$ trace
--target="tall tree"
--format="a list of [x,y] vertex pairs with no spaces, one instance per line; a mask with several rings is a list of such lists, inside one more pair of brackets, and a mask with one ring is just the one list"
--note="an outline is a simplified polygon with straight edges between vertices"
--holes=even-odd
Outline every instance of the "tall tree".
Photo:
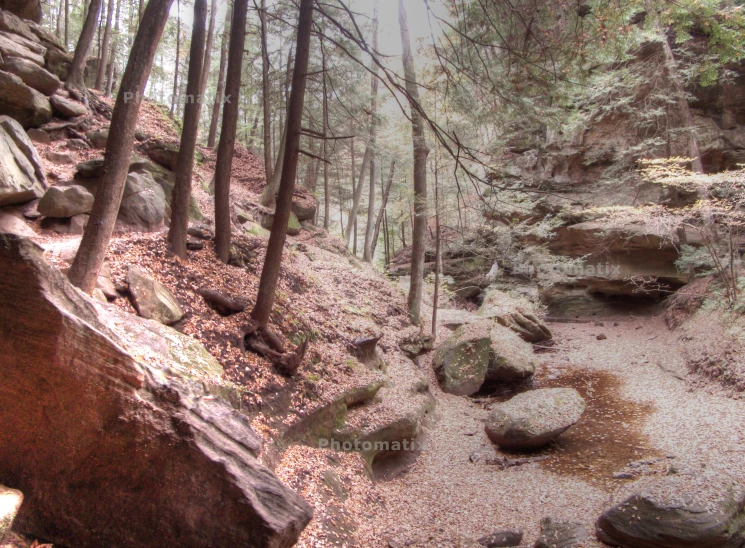
[[297,170],[301,127],[309,58],[313,11],[313,0],[300,0],[295,61],[288,109],[284,163],[272,228],[267,247],[267,251],[260,280],[256,303],[250,315],[262,328],[268,325],[274,301],[290,214]]
[[[368,143],[366,147],[360,172],[358,181],[353,190],[352,205],[347,223],[347,231],[345,239],[346,246],[349,247],[350,240],[354,231],[354,240],[356,241],[356,236],[357,216],[363,188],[365,174],[369,167],[372,154],[372,150]],[[354,172],[353,170],[352,181],[354,186]],[[355,246],[355,255],[356,253],[356,244]],[[349,229],[354,226],[353,230]]]
[[[377,64],[373,61],[372,66],[373,72],[371,76],[371,118],[370,145],[372,150],[372,154],[370,162],[370,172],[367,220],[363,252],[363,261],[372,262],[373,256],[373,233],[375,210],[375,157],[377,114],[378,68]],[[378,48],[378,1],[376,0],[374,6],[374,14],[372,30],[373,38],[373,51],[377,52]]]
[[115,0],[108,0],[106,19],[102,44],[101,47],[101,52],[95,84],[95,89],[102,91],[104,90],[104,80],[106,75],[112,29],[112,22]]
[[262,97],[263,119],[263,130],[264,152],[265,174],[267,182],[271,179],[272,171],[271,122],[270,88],[269,75],[269,57],[267,36],[266,15],[266,0],[261,0],[261,4],[259,13],[261,37],[262,71]]
[[104,95],[108,98],[112,93],[116,62],[116,54],[118,50],[119,40],[119,23],[122,0],[118,0],[117,3],[116,14],[114,28],[115,28],[109,58],[108,69],[106,81],[106,85]]
[[220,108],[224,104],[225,70],[227,55],[227,51],[228,37],[230,32],[228,23],[232,18],[232,8],[229,8],[227,13],[221,41],[221,50],[216,93],[213,104],[208,137],[207,145],[210,149],[215,147]]
[[175,184],[172,195],[171,213],[171,221],[168,237],[174,253],[182,259],[186,258],[186,240],[188,225],[192,175],[199,123],[200,108],[199,93],[201,85],[202,75],[203,56],[205,47],[205,31],[207,4],[207,0],[195,0],[189,64],[182,132],[175,173]]
[[376,220],[373,240],[372,245],[372,254],[374,254],[379,235],[382,220],[385,213],[394,175],[395,165],[395,158],[391,160],[391,163],[387,185],[383,188],[381,188],[381,197],[382,195],[380,210]]
[[59,0],[58,11],[56,21],[56,25],[55,34],[58,39],[62,40],[62,21],[64,9],[64,0]]
[[330,226],[330,193],[328,175],[329,162],[328,157],[328,140],[326,139],[329,135],[328,112],[327,68],[325,48],[324,49],[323,40],[321,37],[322,73],[322,92],[323,98],[322,107],[323,129],[323,156],[324,162],[323,166],[324,188],[324,229],[328,231]]
[[217,4],[217,0],[211,0],[209,24],[207,34],[204,55],[202,73],[200,80],[199,93],[199,109],[201,113],[201,103],[203,100],[210,71],[211,65],[212,45],[214,37],[214,32],[216,20]]
[[68,77],[66,81],[66,88],[71,91],[76,89],[83,93],[85,98],[85,88],[84,75],[88,54],[94,38],[96,30],[97,22],[101,8],[102,0],[91,0],[81,33],[76,46],[74,56],[68,72]]
[[181,21],[180,14],[180,0],[177,0],[177,23],[176,42],[175,67],[173,81],[173,89],[171,97],[171,104],[169,114],[172,119],[174,117],[178,101],[179,89],[179,78],[180,56]]
[[69,49],[69,0],[64,0],[65,17],[64,24],[64,40],[65,50]]
[[134,139],[142,94],[144,93],[156,50],[165,26],[172,0],[149,0],[143,21],[138,30],[133,43],[112,114],[110,133],[117,136],[116,146],[107,146],[104,163],[103,176],[97,188],[92,211],[75,258],[68,274],[71,283],[89,294],[93,290],[100,269],[103,264],[109,242],[113,232],[125,185],[134,145]]
[[429,149],[425,140],[424,127],[424,121],[420,110],[418,89],[413,55],[411,48],[406,11],[402,0],[399,0],[399,21],[402,50],[402,60],[404,72],[406,94],[410,105],[412,126],[414,186],[414,218],[412,232],[411,280],[408,298],[409,318],[412,324],[419,325],[420,321],[423,284],[424,258],[426,238],[427,205],[426,164]]
[[233,9],[227,66],[227,73],[225,90],[227,100],[223,108],[222,128],[217,154],[215,177],[215,230],[216,252],[220,259],[227,264],[229,257],[231,234],[229,197],[231,172],[238,118],[239,98],[245,42],[247,9],[247,0],[236,0]]

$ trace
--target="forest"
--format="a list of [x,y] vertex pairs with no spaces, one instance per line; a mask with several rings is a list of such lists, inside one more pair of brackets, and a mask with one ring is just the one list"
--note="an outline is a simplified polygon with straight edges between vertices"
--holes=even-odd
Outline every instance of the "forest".
[[743,0],[0,0],[0,425],[0,548],[133,546],[472,547],[486,546],[667,548],[745,546],[745,18]]

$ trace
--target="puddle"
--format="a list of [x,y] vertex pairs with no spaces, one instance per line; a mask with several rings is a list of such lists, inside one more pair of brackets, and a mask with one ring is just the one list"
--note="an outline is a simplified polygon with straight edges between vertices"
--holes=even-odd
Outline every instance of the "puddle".
[[622,382],[610,372],[581,369],[565,369],[558,379],[550,379],[539,376],[529,389],[563,387],[575,388],[585,399],[587,407],[580,422],[563,434],[549,447],[529,455],[534,456],[545,455],[550,457],[539,465],[553,472],[564,475],[579,475],[595,486],[615,486],[626,480],[614,479],[612,474],[621,470],[632,461],[660,456],[642,431],[646,419],[655,408],[650,404],[641,404],[624,399],[620,396]]

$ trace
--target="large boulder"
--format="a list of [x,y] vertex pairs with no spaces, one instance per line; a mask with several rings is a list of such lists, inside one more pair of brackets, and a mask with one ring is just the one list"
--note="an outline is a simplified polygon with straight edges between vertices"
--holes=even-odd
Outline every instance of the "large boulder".
[[504,449],[534,449],[548,444],[573,425],[579,421],[585,409],[585,402],[576,390],[569,388],[540,389],[518,394],[506,402],[495,405],[488,419],[485,427],[486,433],[490,440]]
[[460,395],[470,395],[478,391],[484,382],[489,364],[490,340],[490,325],[481,323],[469,325],[467,329],[463,327],[457,329],[449,339],[439,346],[433,357],[432,363],[441,388],[445,392]]
[[[301,226],[299,221],[295,214],[291,212],[288,222],[287,230],[287,234],[293,236],[299,234],[301,230]],[[274,220],[274,214],[272,213],[261,215],[261,226],[267,230],[271,230]]]
[[38,212],[45,217],[66,218],[74,216],[83,213],[90,213],[94,200],[94,196],[83,187],[76,185],[70,186],[51,186],[39,201],[37,207]]
[[462,325],[438,348],[433,357],[433,366],[442,390],[446,392],[461,395],[470,395],[479,391],[485,382],[496,383],[510,383],[527,379],[535,373],[535,362],[530,345],[510,330],[489,320],[480,320],[473,323]]
[[318,207],[318,199],[308,190],[301,187],[296,187],[293,195],[292,204],[292,212],[297,218],[299,222],[310,221],[314,218]]
[[[260,464],[261,438],[252,431],[247,418],[228,404],[210,385],[221,378],[221,367],[196,341],[157,323],[102,309],[44,261],[41,249],[28,240],[0,235],[0,331],[0,353],[3,357],[0,380],[0,483],[24,492],[25,501],[15,521],[14,530],[61,545],[88,548],[104,546],[170,546],[211,547],[222,546],[291,547],[313,514],[308,504],[281,483],[271,471]],[[180,342],[186,339],[201,349],[202,358],[197,358]]]
[[39,126],[51,120],[52,116],[51,104],[46,96],[25,84],[18,76],[5,71],[0,70],[0,114],[6,114],[18,121],[25,128]]
[[16,120],[8,116],[4,115],[0,117],[0,125],[5,132],[10,136],[18,148],[30,163],[33,168],[35,176],[44,187],[48,187],[43,160],[36,149],[29,135]]
[[59,88],[61,84],[59,78],[33,62],[19,57],[4,57],[1,68],[18,76],[27,85],[48,96],[54,94]]
[[31,26],[25,21],[10,11],[4,11],[0,10],[0,31],[3,31],[17,34],[21,36],[30,37],[34,36]]
[[[147,174],[163,189],[167,206],[165,214],[166,218],[170,218],[170,207],[172,192],[175,185],[175,174],[151,161],[133,155],[128,169],[129,173]],[[93,159],[76,165],[75,182],[84,186],[95,194],[95,189],[103,175],[103,159]],[[198,221],[202,219],[202,213],[193,194],[190,198],[189,215],[191,220]]]
[[745,486],[725,476],[698,473],[667,477],[645,486],[618,504],[605,511],[596,522],[596,534],[601,541],[612,546],[631,548],[725,547],[730,548],[745,546]]
[[146,173],[130,173],[127,177],[123,196],[117,220],[117,231],[123,232],[128,231],[141,231],[146,232],[155,230],[163,226],[166,206],[165,194],[162,188]]
[[551,339],[552,335],[550,330],[547,326],[530,307],[527,302],[501,291],[492,289],[485,292],[484,298],[478,315],[496,320],[499,324],[509,328],[522,337],[526,342],[535,343]]
[[62,80],[66,80],[73,59],[72,55],[62,49],[54,47],[48,48],[44,58],[44,66],[47,70],[55,75]]
[[10,57],[15,57],[25,59],[39,66],[44,66],[44,54],[47,52],[45,47],[25,39],[15,34],[0,31],[0,54],[3,58]]
[[40,24],[42,16],[41,0],[0,0],[0,8],[8,11],[18,16]]
[[0,485],[0,544],[6,535],[10,530],[14,520],[23,501],[23,497],[22,492]]
[[[169,143],[159,139],[150,142],[147,148],[147,155],[152,161],[165,168],[171,171],[175,171],[179,152],[179,148],[178,144]],[[195,152],[195,159],[198,163],[204,161],[204,155],[197,149]]]
[[44,193],[45,188],[41,181],[36,176],[34,167],[9,133],[3,127],[0,131],[0,206],[25,203],[36,198],[40,198]]
[[0,233],[9,233],[27,237],[32,237],[36,235],[35,231],[25,222],[21,213],[12,209],[10,210],[0,210]]

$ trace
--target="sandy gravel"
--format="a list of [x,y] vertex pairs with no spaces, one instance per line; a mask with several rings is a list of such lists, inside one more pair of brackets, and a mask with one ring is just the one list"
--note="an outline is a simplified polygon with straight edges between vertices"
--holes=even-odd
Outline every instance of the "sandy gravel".
[[[389,539],[406,546],[474,546],[477,538],[500,529],[521,528],[525,531],[524,546],[532,546],[537,537],[541,517],[581,521],[592,534],[596,517],[615,500],[633,490],[635,480],[614,480],[604,469],[599,479],[570,467],[557,466],[557,460],[573,460],[572,445],[551,460],[502,470],[497,466],[471,464],[468,455],[489,444],[482,427],[488,412],[468,399],[442,393],[430,372],[430,386],[437,400],[437,421],[428,428],[426,446],[419,459],[395,480],[377,482],[372,488],[372,497],[381,502],[358,510],[362,519],[358,535],[364,546],[385,546]],[[745,449],[745,402],[732,399],[714,389],[693,388],[679,352],[676,332],[670,332],[660,317],[639,318],[627,317],[605,319],[603,328],[590,323],[551,325],[560,351],[540,355],[539,386],[543,379],[558,387],[567,372],[606,373],[620,379],[619,388],[603,395],[611,406],[637,405],[648,412],[625,424],[630,434],[605,441],[610,446],[632,443],[641,453],[675,463],[676,469],[690,471],[704,467],[745,479],[743,460]],[[432,371],[426,358],[420,362],[425,371]],[[604,546],[593,538],[584,546]],[[596,334],[605,333],[608,339],[597,341]],[[440,338],[448,336],[448,330],[442,329]],[[590,400],[588,406],[603,403]],[[658,473],[651,466],[649,474]]]

